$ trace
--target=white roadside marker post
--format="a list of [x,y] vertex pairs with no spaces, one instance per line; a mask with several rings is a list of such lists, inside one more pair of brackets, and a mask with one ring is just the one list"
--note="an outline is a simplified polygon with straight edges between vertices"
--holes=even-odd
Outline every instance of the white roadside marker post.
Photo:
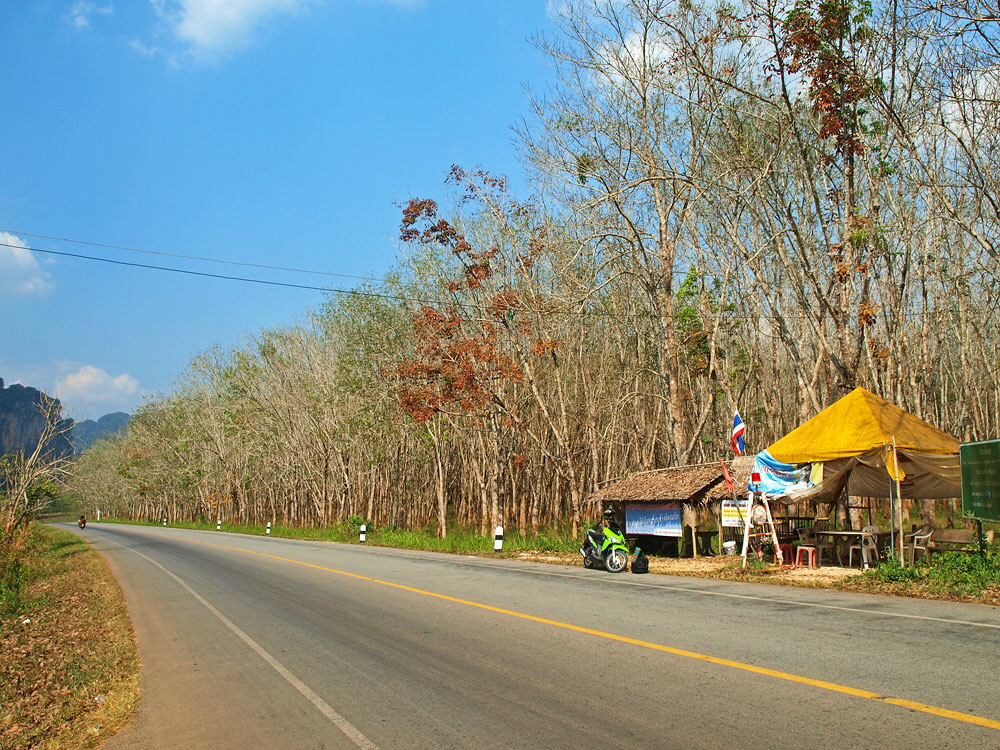
[[366,524],[362,524],[360,527],[359,542],[366,542],[366,532],[367,528]]
[[266,525],[266,530],[265,534],[270,535],[271,531],[271,527],[272,525],[270,521],[268,521]]
[[494,550],[498,551],[502,550],[503,544],[503,540],[504,530],[502,525],[498,525],[495,530],[494,545]]
[[162,525],[165,526],[167,525],[167,519],[165,516],[163,519]]
[[218,518],[217,521],[217,525],[216,529],[217,531],[221,530],[221,518]]

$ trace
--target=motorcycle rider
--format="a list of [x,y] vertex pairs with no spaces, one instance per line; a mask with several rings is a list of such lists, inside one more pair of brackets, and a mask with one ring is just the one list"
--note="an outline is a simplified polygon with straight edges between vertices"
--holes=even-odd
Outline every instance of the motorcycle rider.
[[78,521],[78,525],[81,529],[86,527],[86,519],[85,515],[81,515]]
[[[603,514],[604,526],[616,532],[620,532],[620,529],[615,512],[611,507],[607,507]],[[602,530],[591,529],[587,531],[587,536],[596,550],[601,550],[605,539],[602,527]]]

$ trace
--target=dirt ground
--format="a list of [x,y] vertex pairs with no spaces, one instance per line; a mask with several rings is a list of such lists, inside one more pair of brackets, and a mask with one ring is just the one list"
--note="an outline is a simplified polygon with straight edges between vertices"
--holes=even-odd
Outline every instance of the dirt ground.
[[[769,565],[744,571],[741,567],[741,558],[737,556],[716,556],[712,557],[682,558],[649,557],[651,574],[661,574],[713,578],[725,580],[749,580],[774,584],[822,588],[834,588],[847,578],[859,575],[859,569],[830,566],[813,569],[790,566]],[[554,564],[575,565],[580,564],[580,556],[575,554],[535,553],[519,552],[516,558]]]

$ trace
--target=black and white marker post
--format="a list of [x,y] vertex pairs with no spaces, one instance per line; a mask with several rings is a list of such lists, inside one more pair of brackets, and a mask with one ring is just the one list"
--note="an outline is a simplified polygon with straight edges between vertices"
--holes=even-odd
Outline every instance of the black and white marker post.
[[503,539],[504,531],[503,526],[499,525],[495,528],[494,546],[494,550],[498,551],[502,550],[503,544]]
[[366,524],[361,524],[359,532],[359,542],[366,542],[366,532],[367,528]]
[[266,535],[270,535],[272,523],[269,520],[266,525],[266,532],[265,530]]
[[221,518],[218,518],[217,521],[217,525],[216,530],[219,531],[221,530]]

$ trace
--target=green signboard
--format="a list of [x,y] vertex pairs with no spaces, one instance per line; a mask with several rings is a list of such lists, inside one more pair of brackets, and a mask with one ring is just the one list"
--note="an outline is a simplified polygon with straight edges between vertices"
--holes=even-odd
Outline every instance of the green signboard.
[[963,516],[970,518],[1000,522],[1000,440],[986,441],[962,444],[960,448],[960,461],[961,467]]

